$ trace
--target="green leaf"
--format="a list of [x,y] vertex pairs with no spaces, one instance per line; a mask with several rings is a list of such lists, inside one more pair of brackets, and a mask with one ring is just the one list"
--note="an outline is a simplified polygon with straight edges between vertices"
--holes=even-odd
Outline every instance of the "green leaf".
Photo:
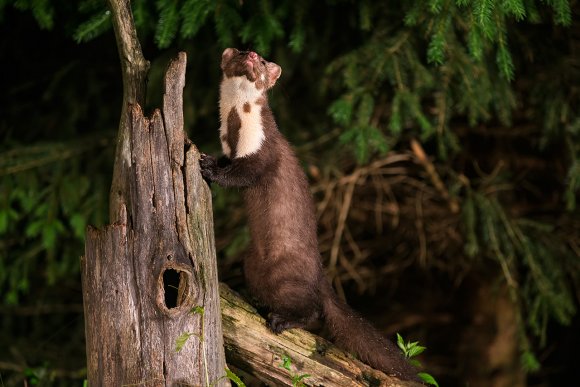
[[203,25],[211,13],[214,12],[217,2],[210,0],[186,0],[181,8],[180,12],[182,19],[181,33],[183,37],[188,38],[193,37]]
[[290,357],[286,355],[282,357],[282,367],[289,371],[291,371],[291,366],[292,362]]
[[179,13],[177,7],[177,1],[168,1],[158,0],[156,4],[158,9],[160,10],[160,14],[158,23],[155,34],[155,42],[159,48],[164,48],[168,47],[176,36],[179,26]]
[[234,32],[240,29],[244,24],[243,20],[238,12],[235,8],[231,7],[225,3],[220,3],[220,5],[216,10],[214,17],[215,28],[218,34],[218,40],[222,46],[226,46],[227,47],[232,45],[234,41]]
[[417,374],[421,379],[424,382],[430,385],[432,385],[438,387],[440,387],[434,378],[434,377],[427,373],[421,372]]
[[440,65],[444,62],[445,46],[445,40],[443,31],[440,31],[435,34],[432,37],[428,47],[427,56],[428,63],[437,64],[435,65]]
[[247,22],[243,24],[241,31],[241,35],[243,43],[253,43],[255,46],[257,51],[266,56],[269,52],[270,46],[273,40],[284,35],[284,29],[278,17],[270,11],[268,2],[262,2],[260,12],[255,13]]
[[300,386],[304,386],[304,383],[301,381],[311,376],[310,374],[303,374],[301,375],[296,375],[291,377],[292,385],[297,387]]
[[39,219],[31,222],[27,225],[25,231],[25,235],[30,238],[32,238],[38,236],[45,225],[45,220],[43,219]]
[[354,152],[357,160],[360,164],[364,163],[368,161],[369,153],[371,145],[369,142],[368,131],[368,126],[358,127],[358,126],[353,128],[354,136],[353,135],[354,145]]
[[132,6],[132,10],[135,24],[139,32],[146,29],[149,30],[150,26],[154,25],[153,19],[152,12],[149,11],[149,5],[147,0],[135,0],[131,2]]
[[0,234],[2,234],[6,232],[8,228],[8,224],[9,212],[5,210],[4,211],[0,211]]
[[433,14],[439,14],[440,12],[443,8],[443,0],[430,0],[428,5],[429,7],[429,11]]
[[507,80],[510,81],[514,79],[514,66],[512,61],[512,57],[507,48],[504,44],[500,44],[497,52],[496,61],[500,70],[501,76]]
[[39,384],[40,379],[37,373],[34,369],[28,368],[24,370],[24,374],[26,378],[31,385],[35,385]]
[[246,387],[246,385],[244,383],[237,375],[227,368],[225,370],[227,378],[236,384],[237,387]]
[[421,2],[415,2],[411,9],[406,13],[404,18],[404,22],[406,26],[414,26],[418,24],[421,14],[422,10],[421,6]]
[[17,287],[18,290],[24,292],[28,290],[29,288],[30,283],[28,279],[29,278],[21,278],[23,279],[19,280]]
[[194,336],[199,337],[197,334],[193,333],[186,332],[182,334],[176,339],[176,345],[175,352],[180,352],[184,346],[191,336]]
[[51,30],[54,25],[54,10],[49,0],[31,0],[31,6],[32,12],[39,25],[43,29]]
[[426,347],[417,345],[414,345],[416,346],[412,346],[409,350],[409,352],[408,356],[410,357],[414,357],[420,354],[425,351]]
[[70,217],[69,222],[72,228],[74,233],[77,238],[83,240],[84,238],[86,227],[87,225],[85,216],[82,215],[78,213],[75,213]]
[[58,232],[57,228],[55,226],[57,222],[51,222],[43,225],[42,232],[42,242],[43,246],[46,250],[50,250],[54,249]]
[[397,344],[400,349],[404,352],[406,353],[406,348],[403,337],[398,333],[397,334]]
[[369,146],[378,151],[383,155],[389,151],[389,145],[385,136],[379,129],[373,126],[369,126],[366,128],[367,138],[369,142]]
[[340,125],[347,126],[350,122],[352,118],[353,108],[352,102],[352,98],[346,97],[342,97],[331,104],[328,110],[328,112],[335,122]]
[[402,92],[397,92],[394,96],[392,100],[391,107],[391,113],[389,121],[389,129],[392,134],[396,136],[400,135],[402,131],[402,116],[401,112],[402,102]]
[[469,31],[467,37],[467,43],[469,51],[471,57],[480,62],[483,57],[483,37],[481,34],[481,30],[474,25]]
[[554,21],[558,24],[565,26],[569,26],[572,20],[571,13],[570,4],[568,0],[546,0],[544,1],[553,7],[555,14]]
[[365,93],[362,97],[358,107],[357,114],[357,122],[359,126],[368,126],[373,114],[374,110],[374,100],[370,93]]
[[521,362],[523,369],[527,372],[534,372],[539,370],[540,368],[540,364],[535,355],[530,351],[526,351],[522,353],[521,358]]
[[491,40],[493,40],[493,35],[495,29],[493,25],[493,16],[494,0],[476,0],[474,8],[474,13],[476,17],[476,21],[486,37]]
[[87,42],[99,36],[111,27],[111,16],[109,10],[105,10],[93,16],[92,18],[78,26],[76,30],[73,35],[73,39],[78,43]]
[[360,12],[360,18],[359,16],[361,30],[366,31],[370,31],[372,27],[372,12],[373,12],[368,2],[367,3],[366,1],[361,3],[359,8]]
[[525,19],[526,13],[525,7],[522,0],[510,0],[506,1],[502,1],[501,5],[505,12],[514,16],[517,21],[521,21],[521,20]]
[[189,313],[192,314],[198,314],[202,316],[204,315],[204,307],[202,306],[196,306],[192,308]]
[[289,42],[289,46],[292,50],[292,51],[297,53],[302,51],[303,47],[304,47],[305,37],[305,31],[303,27],[301,26],[297,26],[292,32],[290,36]]

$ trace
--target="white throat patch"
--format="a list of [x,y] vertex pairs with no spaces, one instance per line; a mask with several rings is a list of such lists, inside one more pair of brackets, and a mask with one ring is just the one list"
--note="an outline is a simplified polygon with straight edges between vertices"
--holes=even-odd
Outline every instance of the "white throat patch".
[[[250,82],[245,76],[223,78],[220,89],[220,136],[223,153],[229,157],[234,153],[236,158],[253,154],[259,150],[265,137],[263,127],[261,116],[261,106],[255,102],[263,95],[261,91],[257,89],[254,82]],[[232,109],[235,109],[240,118],[241,124],[237,143],[237,147],[233,153],[227,142],[228,128],[228,115]],[[249,103],[249,108],[244,109],[244,105],[248,106]]]

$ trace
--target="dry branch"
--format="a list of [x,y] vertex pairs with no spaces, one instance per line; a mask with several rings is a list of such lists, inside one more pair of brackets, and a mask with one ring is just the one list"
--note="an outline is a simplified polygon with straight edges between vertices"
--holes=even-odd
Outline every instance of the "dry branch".
[[460,217],[459,204],[440,184],[442,178],[419,147],[412,145],[412,151],[398,153],[393,152],[366,165],[341,165],[340,170],[350,172],[344,175],[334,169],[322,175],[312,189],[318,204],[319,239],[321,253],[339,295],[343,285],[356,285],[358,293],[371,292],[381,283],[386,283],[386,276],[392,275],[416,263],[426,268],[436,266],[450,272],[462,266],[462,261],[452,257],[462,256],[463,240],[457,229]]
[[[220,291],[224,337],[227,358],[229,363],[271,385],[292,385],[292,377],[306,374],[310,375],[302,380],[305,385],[332,387],[361,386],[409,387],[422,386],[414,382],[404,382],[378,371],[355,359],[329,342],[302,329],[292,329],[277,335],[271,332],[265,325],[265,321],[256,310],[225,285],[220,283]],[[282,367],[285,355],[291,359],[291,372]]]

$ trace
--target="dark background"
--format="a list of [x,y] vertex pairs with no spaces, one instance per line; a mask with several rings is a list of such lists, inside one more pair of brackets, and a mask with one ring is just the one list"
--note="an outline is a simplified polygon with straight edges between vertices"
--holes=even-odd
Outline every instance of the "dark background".
[[[205,152],[219,155],[217,99],[220,75],[219,62],[224,47],[252,49],[283,67],[282,78],[271,92],[270,101],[282,132],[292,141],[311,182],[318,209],[320,247],[327,271],[339,294],[393,340],[396,332],[429,348],[418,359],[442,386],[556,386],[575,379],[576,353],[580,342],[578,314],[580,259],[580,220],[577,204],[580,175],[579,61],[580,35],[578,1],[330,1],[189,1],[159,2],[133,1],[136,22],[145,58],[151,61],[147,107],[149,111],[161,103],[161,78],[169,60],[181,49],[189,55],[184,108],[188,136]],[[105,3],[100,1],[0,1],[0,138],[0,385],[82,385],[85,378],[84,327],[79,269],[86,225],[107,225],[108,197],[122,94],[119,58]],[[249,238],[238,192],[213,188],[220,279],[243,291],[240,260]],[[412,146],[414,140],[425,150],[426,162]]]

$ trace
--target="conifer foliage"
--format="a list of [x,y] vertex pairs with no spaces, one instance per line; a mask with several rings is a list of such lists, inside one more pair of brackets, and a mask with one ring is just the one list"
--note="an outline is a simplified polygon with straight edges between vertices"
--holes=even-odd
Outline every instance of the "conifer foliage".
[[[550,342],[549,323],[570,324],[577,314],[580,279],[580,230],[578,200],[580,188],[580,49],[579,2],[572,0],[474,0],[346,1],[132,0],[132,6],[139,34],[147,55],[163,55],[170,50],[195,48],[195,55],[190,55],[189,91],[192,101],[186,108],[187,124],[207,149],[216,148],[218,57],[224,47],[234,46],[253,49],[283,65],[283,78],[271,97],[279,124],[311,167],[321,205],[321,242],[324,258],[332,264],[340,261],[340,251],[356,251],[357,238],[370,238],[363,220],[339,206],[327,224],[329,192],[336,192],[344,176],[367,176],[338,196],[378,202],[384,193],[366,188],[388,174],[373,164],[391,154],[407,155],[411,141],[422,143],[433,169],[426,172],[405,164],[398,179],[409,177],[413,184],[392,192],[392,197],[423,197],[422,183],[444,195],[442,200],[457,203],[457,209],[431,201],[432,212],[413,212],[410,224],[455,224],[447,235],[460,235],[443,242],[428,241],[420,253],[413,229],[404,229],[404,220],[391,230],[409,256],[426,255],[422,269],[435,271],[444,266],[451,279],[490,265],[496,268],[494,280],[506,286],[518,320],[518,340],[523,367],[530,372],[542,366],[536,354]],[[78,272],[77,259],[86,223],[105,223],[108,167],[103,147],[111,147],[118,106],[102,106],[108,89],[103,85],[105,66],[79,69],[72,62],[43,90],[45,101],[60,93],[63,109],[74,114],[59,114],[57,105],[35,117],[14,124],[24,111],[12,106],[0,121],[0,288],[1,302],[13,305],[27,299],[31,280],[48,282],[47,288]],[[8,24],[8,16],[29,14],[42,30],[59,31],[82,47],[101,41],[112,46],[110,14],[102,0],[82,0],[71,10],[70,2],[58,0],[0,0],[0,23]],[[237,255],[247,242],[247,230],[231,228],[232,198],[221,192],[215,199],[218,235],[233,235],[224,239],[223,258]],[[358,283],[351,267],[361,268],[377,284],[385,279],[375,267],[387,264],[380,252],[369,249],[357,263],[339,265],[333,274],[347,285]],[[58,117],[61,131],[41,127],[48,117]],[[94,123],[87,120],[91,105],[99,104],[101,112]],[[13,97],[22,96],[23,83],[8,85]],[[337,222],[351,222],[342,232],[349,237],[336,237]],[[328,238],[334,246],[324,249],[326,229],[333,235]],[[407,258],[393,253],[388,262],[400,262]],[[85,76],[87,88],[77,85],[80,76]],[[60,81],[73,74],[76,82]]]

